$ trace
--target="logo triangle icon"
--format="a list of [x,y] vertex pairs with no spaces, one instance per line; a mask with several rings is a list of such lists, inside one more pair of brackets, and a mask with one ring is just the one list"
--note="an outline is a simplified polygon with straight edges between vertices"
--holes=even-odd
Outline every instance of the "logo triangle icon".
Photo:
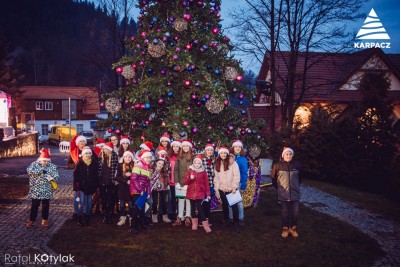
[[390,38],[382,24],[373,8],[372,8],[364,22],[362,26],[358,32],[356,36],[357,39],[390,39]]

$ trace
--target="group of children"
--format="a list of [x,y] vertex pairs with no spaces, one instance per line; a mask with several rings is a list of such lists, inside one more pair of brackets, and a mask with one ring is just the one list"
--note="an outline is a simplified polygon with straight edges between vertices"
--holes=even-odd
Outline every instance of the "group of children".
[[[196,231],[200,224],[207,234],[211,232],[210,201],[213,196],[222,202],[223,220],[222,227],[227,227],[233,220],[235,232],[240,232],[244,225],[244,208],[242,203],[229,203],[228,198],[238,191],[242,194],[246,188],[248,168],[246,153],[240,140],[235,140],[230,148],[208,144],[201,150],[202,154],[195,154],[191,140],[171,140],[167,134],[163,134],[158,147],[153,150],[153,144],[148,141],[140,145],[141,150],[136,152],[130,151],[130,139],[126,136],[111,135],[110,143],[99,137],[94,148],[87,147],[85,136],[77,136],[71,141],[70,154],[67,165],[73,170],[74,211],[72,219],[77,221],[82,226],[88,226],[90,222],[96,192],[99,192],[104,224],[111,224],[114,213],[119,213],[118,227],[129,223],[131,233],[136,234],[142,229],[146,229],[149,223],[157,223],[161,220],[176,227],[184,225]],[[42,225],[48,227],[48,208],[53,189],[49,182],[58,179],[57,170],[50,160],[47,150],[42,149],[41,157],[27,169],[31,177],[29,195],[32,199],[31,215],[27,227],[32,227],[36,218],[39,205],[43,201],[42,218]],[[299,191],[295,195],[283,196],[278,199],[283,202],[297,202],[282,208],[283,238],[290,233],[297,238],[296,226],[297,222]],[[297,177],[290,171],[297,171],[298,165],[274,165],[272,177],[275,185],[282,183],[284,179],[289,179],[288,187],[299,188],[295,186]],[[277,189],[280,196],[289,191],[281,186]],[[293,154],[293,150],[285,150],[282,155],[285,161],[286,152]],[[284,213],[289,215],[283,219]],[[290,174],[284,174],[288,170]]]

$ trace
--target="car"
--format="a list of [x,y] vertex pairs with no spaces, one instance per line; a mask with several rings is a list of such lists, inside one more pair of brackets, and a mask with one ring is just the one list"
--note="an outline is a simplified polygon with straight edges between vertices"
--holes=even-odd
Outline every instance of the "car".
[[83,136],[86,137],[87,144],[89,145],[93,145],[94,140],[94,136],[93,132],[89,131],[83,131],[78,134]]
[[48,135],[43,135],[39,132],[38,131],[38,136],[39,144],[43,144],[44,142],[48,142],[49,138]]

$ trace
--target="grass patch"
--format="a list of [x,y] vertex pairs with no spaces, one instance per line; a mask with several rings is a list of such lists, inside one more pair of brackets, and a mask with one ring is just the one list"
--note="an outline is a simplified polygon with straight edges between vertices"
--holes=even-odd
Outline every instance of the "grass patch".
[[400,223],[400,213],[398,212],[400,209],[400,203],[386,198],[382,195],[367,192],[343,186],[335,185],[330,183],[314,180],[307,179],[303,180],[304,184],[317,188],[322,191],[328,193],[337,197],[341,199],[355,204],[358,208],[367,210],[371,212],[381,216],[384,218],[393,220]]
[[193,265],[218,266],[348,266],[372,266],[374,261],[383,255],[376,242],[360,232],[355,228],[328,216],[301,206],[299,225],[299,238],[282,239],[280,235],[281,231],[280,220],[280,208],[276,200],[276,191],[271,188],[263,188],[261,201],[257,207],[245,210],[246,225],[241,234],[235,234],[233,227],[221,229],[219,222],[223,218],[221,213],[213,214],[213,232],[207,235],[201,227],[197,232],[183,226],[176,228],[164,223],[158,223],[146,231],[142,231],[139,235],[132,236],[128,231],[127,226],[117,227],[115,219],[114,225],[105,225],[101,223],[101,218],[94,216],[90,228],[81,228],[69,220],[51,240],[49,246],[58,253],[67,254],[71,253],[75,257],[76,263],[88,266],[189,266]]
[[7,205],[17,203],[27,197],[29,187],[29,183],[28,178],[15,176],[11,176],[9,177],[0,177],[0,210],[5,209]]

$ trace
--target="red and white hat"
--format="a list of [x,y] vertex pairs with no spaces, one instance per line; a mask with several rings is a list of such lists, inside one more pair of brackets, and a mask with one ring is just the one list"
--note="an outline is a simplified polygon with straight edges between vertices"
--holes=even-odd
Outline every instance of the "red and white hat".
[[139,155],[140,158],[144,159],[146,157],[151,157],[153,156],[151,152],[148,150],[143,150]]
[[120,142],[121,146],[123,143],[127,143],[129,146],[130,142],[129,137],[127,136],[121,136]]
[[233,145],[232,143],[232,147],[237,146],[243,147],[243,142],[242,144],[241,140],[234,140]]
[[135,160],[136,156],[129,150],[128,150],[124,152],[123,157],[127,156],[131,156],[132,160]]
[[171,147],[175,145],[179,147],[182,147],[182,145],[181,141],[177,140],[175,140],[171,142]]
[[161,138],[160,137],[160,142],[164,141],[171,142],[170,138],[168,134],[163,134]]
[[157,153],[159,158],[165,159],[167,155],[167,151],[166,150],[163,146],[159,146],[158,148],[158,152]]
[[112,151],[114,150],[114,147],[112,142],[109,142],[105,143],[105,145],[101,148],[106,149]]
[[85,136],[81,135],[80,135],[76,138],[75,143],[77,145],[77,147],[80,141],[84,141],[85,143],[86,144],[87,144],[87,140]]
[[86,154],[84,153],[88,153],[92,154],[93,153],[91,148],[87,146],[85,146],[82,151],[81,155]]
[[153,145],[152,142],[148,141],[145,142],[140,145],[140,149],[141,148],[145,150],[151,151],[153,149]]
[[182,142],[182,146],[185,145],[187,145],[191,148],[193,148],[193,142],[192,144],[191,140],[183,140]]
[[284,147],[283,150],[282,155],[282,159],[284,155],[286,152],[291,152],[293,156],[294,154],[294,153],[293,149],[292,149],[288,147]]
[[193,162],[194,164],[194,161],[199,160],[202,164],[202,155],[201,154],[198,154],[194,157]]
[[41,153],[38,159],[38,161],[40,160],[51,161],[51,156],[49,152],[46,148],[42,148],[40,151]]
[[205,149],[205,150],[210,149],[214,150],[214,146],[211,144],[206,144]]
[[95,146],[97,147],[101,147],[105,145],[105,139],[103,138],[98,138]]
[[229,148],[224,146],[222,147],[220,147],[218,151],[218,155],[224,152],[228,154],[229,156]]

